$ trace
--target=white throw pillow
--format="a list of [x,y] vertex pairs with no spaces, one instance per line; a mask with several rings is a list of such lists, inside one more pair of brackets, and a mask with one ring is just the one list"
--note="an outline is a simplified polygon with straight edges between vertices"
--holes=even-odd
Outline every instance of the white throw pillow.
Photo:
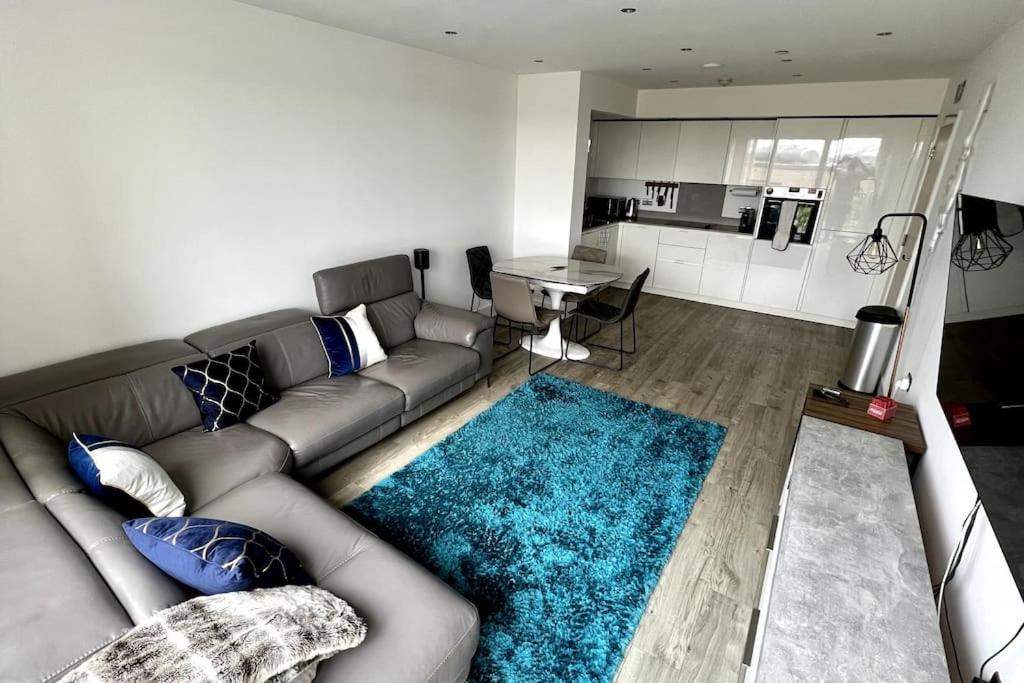
[[186,505],[184,496],[164,469],[147,454],[126,444],[99,436],[74,434],[68,446],[68,455],[71,466],[92,493],[102,498],[109,498],[117,491],[123,492],[146,507],[152,515],[162,517],[183,515]]

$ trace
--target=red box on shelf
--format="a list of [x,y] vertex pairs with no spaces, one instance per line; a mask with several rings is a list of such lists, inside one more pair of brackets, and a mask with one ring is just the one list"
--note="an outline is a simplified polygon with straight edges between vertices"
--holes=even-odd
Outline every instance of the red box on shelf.
[[897,409],[897,402],[889,397],[881,396],[877,396],[870,401],[867,411],[868,415],[880,421],[887,422],[893,418]]

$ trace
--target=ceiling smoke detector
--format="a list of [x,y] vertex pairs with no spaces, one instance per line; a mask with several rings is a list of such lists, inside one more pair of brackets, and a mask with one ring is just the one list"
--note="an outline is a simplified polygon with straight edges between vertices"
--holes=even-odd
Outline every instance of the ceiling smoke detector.
[[729,77],[718,78],[718,84],[723,87],[730,86],[733,82],[733,78]]

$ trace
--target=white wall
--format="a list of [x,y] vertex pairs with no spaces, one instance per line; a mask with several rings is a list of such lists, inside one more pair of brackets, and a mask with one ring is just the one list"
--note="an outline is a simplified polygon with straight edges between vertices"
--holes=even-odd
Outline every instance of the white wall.
[[[951,242],[954,230],[948,229],[933,253],[925,254],[899,375],[911,372],[915,379],[909,394],[896,394],[897,400],[909,400],[917,406],[928,447],[914,483],[924,538],[934,581],[939,581],[963,520],[978,496],[935,396]],[[961,102],[955,106],[948,96],[942,113],[960,113],[959,131],[951,146],[954,161],[959,157],[964,137],[977,112],[982,91],[987,83],[995,82],[994,96],[978,137],[965,184],[965,191],[1024,205],[1024,116],[1024,21],[1011,28],[965,70],[968,85]],[[979,517],[959,571],[948,592],[950,622],[965,680],[977,674],[981,663],[1008,640],[1024,620],[1024,605],[984,513]],[[999,671],[1005,683],[1024,682],[1024,636],[987,668],[986,675]],[[937,214],[934,204],[929,216],[933,223]],[[961,78],[951,78],[951,90]]]
[[427,286],[432,299],[468,306],[469,290],[464,248],[487,243],[497,258],[511,255],[516,101],[515,76],[226,0],[11,0],[0,4],[0,222],[4,258],[0,262],[0,374],[141,340],[181,336],[200,327],[275,308],[316,305],[310,273],[320,268],[423,247],[433,250]]
[[514,254],[520,256],[567,253],[573,212],[574,179],[577,150],[578,119],[581,73],[577,71],[519,76],[515,151]]
[[641,118],[676,117],[685,118],[805,116],[845,116],[907,114],[930,115],[939,112],[947,86],[947,79],[914,79],[906,80],[740,86],[641,90],[637,102],[637,116]]
[[636,90],[592,73],[575,71],[519,76],[516,152],[515,231],[515,256],[554,254],[568,254],[574,244],[579,243],[586,183],[591,113],[596,111],[631,117],[636,111]]

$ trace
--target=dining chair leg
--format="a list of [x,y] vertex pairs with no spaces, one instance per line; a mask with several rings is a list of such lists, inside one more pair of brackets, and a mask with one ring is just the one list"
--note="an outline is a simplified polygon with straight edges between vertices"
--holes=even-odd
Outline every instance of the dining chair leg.
[[624,348],[624,320],[619,320],[620,328],[620,336],[619,359],[619,371],[623,370]]
[[475,291],[471,294],[471,298],[470,311],[475,311],[475,302],[476,296]]
[[635,310],[631,315],[632,323],[633,352],[636,353],[638,349],[637,342],[636,323],[635,314]]

